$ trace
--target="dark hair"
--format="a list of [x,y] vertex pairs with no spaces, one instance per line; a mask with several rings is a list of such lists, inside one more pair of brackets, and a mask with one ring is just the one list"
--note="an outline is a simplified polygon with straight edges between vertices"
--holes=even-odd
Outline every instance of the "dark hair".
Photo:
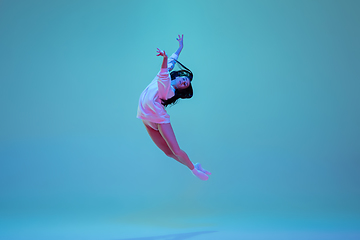
[[166,100],[162,99],[162,103],[166,108],[168,105],[172,105],[176,104],[179,98],[185,99],[187,98],[191,98],[193,95],[193,91],[192,87],[191,82],[193,78],[193,74],[191,71],[178,61],[174,59],[181,67],[182,69],[178,71],[172,71],[170,74],[171,80],[176,79],[174,78],[184,76],[190,79],[190,84],[187,88],[179,90],[177,89],[175,89],[175,94],[173,97]]

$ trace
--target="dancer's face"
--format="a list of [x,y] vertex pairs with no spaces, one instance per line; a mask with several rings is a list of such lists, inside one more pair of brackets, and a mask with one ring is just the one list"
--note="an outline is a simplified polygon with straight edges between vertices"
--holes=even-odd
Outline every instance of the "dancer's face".
[[176,89],[180,90],[185,89],[190,86],[190,82],[189,78],[188,78],[184,76],[180,76],[178,77],[177,77],[173,80],[171,82],[172,86]]

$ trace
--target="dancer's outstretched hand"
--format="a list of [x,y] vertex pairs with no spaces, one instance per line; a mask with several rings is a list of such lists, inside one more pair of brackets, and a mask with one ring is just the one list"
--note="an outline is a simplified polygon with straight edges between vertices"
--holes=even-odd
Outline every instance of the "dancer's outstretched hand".
[[179,45],[182,49],[183,45],[183,33],[181,36],[179,34],[177,39],[176,39],[179,43]]
[[157,54],[158,52],[157,56],[160,56],[167,57],[166,53],[164,52],[166,51],[163,51],[158,48],[157,49]]

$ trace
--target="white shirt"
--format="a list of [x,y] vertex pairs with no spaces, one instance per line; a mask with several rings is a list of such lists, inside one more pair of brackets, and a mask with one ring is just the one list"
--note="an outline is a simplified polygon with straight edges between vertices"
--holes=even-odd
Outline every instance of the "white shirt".
[[176,62],[174,59],[178,60],[178,56],[174,53],[168,59],[168,68],[166,69],[161,68],[160,72],[157,75],[149,85],[145,89],[140,96],[138,108],[137,113],[137,118],[147,120],[151,122],[158,123],[170,123],[170,118],[161,102],[161,99],[167,100],[175,95],[175,89],[171,85],[171,81],[169,73],[174,67]]

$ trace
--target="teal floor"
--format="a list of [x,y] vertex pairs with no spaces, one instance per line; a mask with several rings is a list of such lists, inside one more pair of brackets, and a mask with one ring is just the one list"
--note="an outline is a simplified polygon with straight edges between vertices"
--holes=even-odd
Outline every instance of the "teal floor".
[[[144,219],[138,219],[138,223],[130,216],[91,216],[60,216],[51,215],[47,216],[22,216],[2,218],[0,225],[0,239],[15,240],[81,240],[184,240],[186,239],[199,240],[271,240],[360,240],[360,232],[357,227],[355,222],[331,221],[325,219],[280,220],[257,218],[245,218],[241,219],[228,216],[216,216],[201,218],[158,218],[153,221]],[[125,219],[129,217],[129,222]]]

